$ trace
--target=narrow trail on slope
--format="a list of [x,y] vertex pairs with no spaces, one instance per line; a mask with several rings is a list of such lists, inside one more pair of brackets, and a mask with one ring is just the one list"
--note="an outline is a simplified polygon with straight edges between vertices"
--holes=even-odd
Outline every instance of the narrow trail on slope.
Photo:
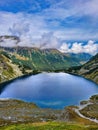
[[80,113],[80,110],[84,109],[86,107],[91,104],[93,103],[89,103],[85,105],[80,105],[78,109],[74,108],[76,109],[74,109],[77,114],[81,117],[89,120],[93,122],[98,123],[98,120],[96,119],[92,119],[87,117]]

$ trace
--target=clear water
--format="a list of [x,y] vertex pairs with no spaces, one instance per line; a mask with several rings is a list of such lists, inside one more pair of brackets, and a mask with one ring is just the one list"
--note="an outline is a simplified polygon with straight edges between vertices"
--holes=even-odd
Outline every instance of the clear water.
[[19,99],[30,102],[34,102],[35,103],[39,106],[43,108],[50,108],[61,109],[69,105],[78,105],[81,100],[85,100],[89,98],[90,96],[98,93],[98,85],[84,78],[77,76],[72,75],[65,73],[40,73],[42,74],[33,75],[26,78],[23,78],[15,80],[11,83],[6,85],[5,89],[1,92],[0,97],[1,98],[10,98]]

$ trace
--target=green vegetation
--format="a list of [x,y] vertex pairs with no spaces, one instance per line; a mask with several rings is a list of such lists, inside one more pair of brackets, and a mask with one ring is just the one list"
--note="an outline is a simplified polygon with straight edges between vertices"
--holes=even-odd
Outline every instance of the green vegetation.
[[92,80],[93,78],[93,82],[94,80],[97,84],[98,82],[98,54],[95,55],[95,56],[90,59],[90,61],[89,61],[81,67],[80,72],[79,70],[79,74],[80,74],[86,77],[87,78],[91,79]]
[[74,123],[76,124],[71,123],[67,123],[55,122],[46,122],[42,123],[34,123],[22,124],[18,124],[6,126],[1,127],[0,130],[98,130],[98,125],[93,125],[89,126],[89,125],[78,124]]
[[[19,76],[25,75],[31,73],[35,73],[33,74],[43,71],[51,72],[50,71],[54,72],[63,71],[63,70],[65,71],[70,67],[74,66],[78,66],[81,65],[81,62],[84,62],[88,60],[90,56],[89,55],[85,56],[85,54],[79,54],[78,56],[74,54],[64,54],[59,51],[55,49],[47,49],[41,50],[37,48],[18,47],[9,48],[5,47],[6,48],[1,47],[0,50],[0,82],[4,82],[10,80]],[[8,36],[5,38],[9,38]],[[13,36],[12,38],[14,38]],[[16,39],[17,41],[17,38]]]
[[[96,56],[92,57],[90,61],[89,61],[85,64],[81,66],[81,62],[82,63],[86,62],[89,58],[89,54],[86,58],[86,55],[84,54],[77,55],[73,54],[63,54],[57,50],[55,49],[49,49],[41,50],[37,48],[16,47],[14,48],[0,48],[0,82],[4,82],[22,75],[28,74],[32,73],[35,74],[41,71],[46,71],[51,72],[49,71],[57,72],[62,71],[70,73],[82,75],[87,78],[92,80],[97,83],[98,83],[98,53]],[[0,130],[98,130],[98,124],[97,124],[79,116],[74,110],[79,108],[74,106],[67,107],[63,110],[42,109],[37,107],[35,104],[31,103],[27,103],[22,101],[16,100],[0,100],[0,126],[1,124]],[[80,113],[86,117],[94,119],[96,118],[98,121],[98,95],[95,95],[91,97],[89,101],[83,101],[82,100],[81,105],[87,104],[87,106],[81,110],[80,109]],[[13,39],[17,41],[19,41],[19,37],[10,37]],[[8,36],[6,36],[6,38],[11,38]],[[90,104],[87,103],[92,103]]]
[[51,71],[55,70],[68,68],[68,67],[80,65],[80,59],[78,59],[74,56],[71,57],[71,56],[64,54],[63,54],[57,50],[55,49],[48,49],[42,50],[35,48],[28,48],[22,47],[19,47],[15,48],[4,48],[5,53],[4,55],[10,58],[13,63],[19,65],[19,66],[22,70],[23,68],[35,70],[46,71],[53,70]]
[[17,77],[21,75],[23,75],[18,66],[18,65],[13,64],[9,58],[9,55],[8,55],[2,51],[0,51],[0,82],[4,82]]
[[68,68],[67,72],[68,72],[81,75],[89,79],[94,81],[94,82],[98,83],[98,54],[97,54],[91,58],[88,62],[81,66],[77,67],[78,66],[74,67]]

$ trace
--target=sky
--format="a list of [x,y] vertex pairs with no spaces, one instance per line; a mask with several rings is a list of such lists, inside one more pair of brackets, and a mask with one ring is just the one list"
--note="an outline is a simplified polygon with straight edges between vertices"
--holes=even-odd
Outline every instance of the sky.
[[[31,46],[43,48],[56,48],[65,53],[70,52],[76,53],[85,52],[95,55],[98,51],[98,42],[97,44],[98,38],[98,0],[0,0],[0,35],[12,35],[20,37],[21,41],[19,44],[21,46]],[[8,41],[13,44],[13,42]],[[0,43],[3,44],[7,44],[5,43]]]

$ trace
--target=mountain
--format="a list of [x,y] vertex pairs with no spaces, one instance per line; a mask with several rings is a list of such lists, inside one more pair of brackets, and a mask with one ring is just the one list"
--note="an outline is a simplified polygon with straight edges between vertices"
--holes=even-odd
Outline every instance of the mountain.
[[87,78],[92,80],[97,83],[98,83],[98,52],[96,55],[91,58],[88,62],[83,65],[79,67],[73,67],[68,69],[68,73],[69,72],[81,75]]
[[9,48],[9,47],[7,48],[2,48],[2,53],[12,61],[12,63],[16,64],[20,67],[22,71],[26,71],[22,69],[24,69],[25,68],[29,70],[36,70],[45,71],[54,70],[63,69],[70,66],[71,68],[71,66],[75,66],[80,65],[80,64],[77,58],[68,56],[67,55],[62,53],[55,49],[47,49],[41,50],[37,48],[18,47]]
[[13,78],[26,74],[33,73],[31,72],[46,71],[52,71],[65,70],[70,67],[76,66],[80,66],[82,64],[86,62],[90,59],[91,55],[85,53],[77,54],[67,53],[69,54],[61,53],[59,50],[55,49],[42,49],[30,47],[25,47],[19,46],[20,44],[20,38],[15,36],[0,36],[0,82],[6,81]]
[[[30,73],[36,71],[51,71],[62,70],[73,66],[77,66],[81,65],[81,60],[82,62],[83,61],[83,57],[80,61],[81,58],[78,56],[74,54],[66,54],[62,53],[59,51],[55,49],[46,49],[42,50],[37,48],[19,47],[0,47],[0,61],[1,65],[0,72],[1,76],[0,77],[0,82],[2,81],[6,81],[6,80],[14,78],[21,75]],[[84,58],[84,62],[86,60],[88,60]]]
[[42,50],[38,48],[21,47],[12,47],[14,48],[8,47],[7,47],[0,48],[3,50],[3,54],[11,59],[13,63],[18,64],[21,68],[26,67],[29,69],[45,71],[54,70],[63,69],[68,68],[74,66],[78,66],[82,64],[88,60],[92,56],[90,55],[85,53],[84,55],[84,53],[78,54],[66,54],[62,53],[56,49],[44,49]]
[[90,60],[90,58],[93,56],[87,53],[80,53],[76,54],[74,53],[70,53],[68,54],[72,57],[76,57],[80,63],[81,64],[83,64]]

